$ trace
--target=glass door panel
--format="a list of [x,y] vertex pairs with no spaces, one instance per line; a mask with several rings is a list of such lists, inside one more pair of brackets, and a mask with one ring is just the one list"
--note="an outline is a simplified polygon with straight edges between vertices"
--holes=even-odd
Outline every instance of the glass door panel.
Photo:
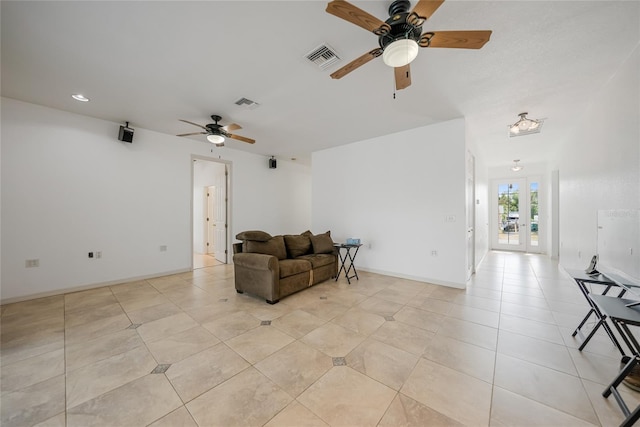
[[[495,222],[493,241],[493,247],[497,249],[516,250],[526,250],[526,242],[527,204],[527,200],[526,196],[527,192],[526,181],[518,179],[513,180],[494,181],[493,192],[494,207],[493,207]],[[522,219],[520,214],[524,214]]]
[[540,242],[539,241],[539,206],[538,202],[539,198],[539,182],[529,182],[529,202],[530,210],[529,208],[530,216],[529,221],[530,227],[529,246],[531,247],[530,251],[539,251]]

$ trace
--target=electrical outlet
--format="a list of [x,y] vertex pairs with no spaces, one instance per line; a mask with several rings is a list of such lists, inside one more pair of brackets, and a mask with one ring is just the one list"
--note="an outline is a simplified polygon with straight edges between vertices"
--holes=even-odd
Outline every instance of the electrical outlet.
[[160,252],[166,252],[167,250],[167,245],[161,245],[159,248]]
[[98,259],[102,257],[102,255],[101,251],[96,251],[95,254],[95,258]]
[[438,251],[435,250],[431,251],[431,256],[435,256],[433,257],[437,256],[437,252]]
[[39,267],[39,259],[29,259],[25,261],[25,266],[26,268],[30,268]]
[[92,258],[90,259],[94,258],[94,252],[88,252],[88,258]]
[[456,216],[454,215],[450,215],[445,217],[445,222],[455,222],[456,220]]

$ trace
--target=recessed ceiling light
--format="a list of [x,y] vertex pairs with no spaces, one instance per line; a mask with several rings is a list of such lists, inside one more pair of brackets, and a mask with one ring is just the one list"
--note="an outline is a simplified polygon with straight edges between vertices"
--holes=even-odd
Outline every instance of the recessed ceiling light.
[[81,94],[72,94],[72,98],[78,101],[84,102],[88,102],[89,100],[90,99]]

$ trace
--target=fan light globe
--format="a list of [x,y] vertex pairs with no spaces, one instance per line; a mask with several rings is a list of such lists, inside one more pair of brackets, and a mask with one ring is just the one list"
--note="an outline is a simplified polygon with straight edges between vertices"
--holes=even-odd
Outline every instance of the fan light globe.
[[391,67],[402,67],[412,62],[417,56],[419,48],[417,42],[411,39],[400,39],[391,43],[385,48],[382,56],[385,64]]
[[225,140],[225,139],[223,136],[219,135],[208,135],[207,138],[208,141],[214,144],[219,145],[223,144]]

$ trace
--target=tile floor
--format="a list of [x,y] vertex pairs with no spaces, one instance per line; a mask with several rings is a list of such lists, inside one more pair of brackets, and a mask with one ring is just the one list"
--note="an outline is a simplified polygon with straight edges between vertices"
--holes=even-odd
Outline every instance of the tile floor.
[[[554,261],[545,256],[490,252],[465,291],[362,272],[358,282],[329,281],[286,298],[272,306],[251,296],[235,294],[232,265],[202,268],[193,272],[1,306],[1,426],[328,426],[526,426],[611,426],[619,424],[623,417],[613,398],[604,399],[600,393],[616,374],[620,357],[611,343],[600,332],[582,353],[571,333],[588,309],[576,286]],[[630,404],[640,402],[639,394],[621,387]]]

